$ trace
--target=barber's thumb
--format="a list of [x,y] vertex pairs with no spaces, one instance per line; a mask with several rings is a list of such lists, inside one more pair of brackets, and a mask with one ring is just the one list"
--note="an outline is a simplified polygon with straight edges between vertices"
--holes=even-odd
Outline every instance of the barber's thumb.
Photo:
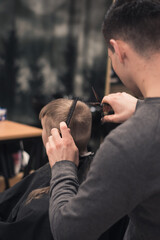
[[114,114],[110,114],[112,115],[105,115],[101,120],[102,123],[109,122],[116,122],[117,118],[116,120],[116,115]]

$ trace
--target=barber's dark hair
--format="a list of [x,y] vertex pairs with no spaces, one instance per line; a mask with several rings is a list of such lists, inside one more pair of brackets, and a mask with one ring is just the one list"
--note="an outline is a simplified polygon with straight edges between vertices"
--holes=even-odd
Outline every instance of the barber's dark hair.
[[106,14],[102,27],[102,30],[106,41],[109,48],[113,51],[113,49],[110,43],[110,39],[121,40],[125,41],[131,44],[136,51],[142,55],[146,55],[146,53],[155,52],[160,50],[160,0],[116,0],[112,5]]

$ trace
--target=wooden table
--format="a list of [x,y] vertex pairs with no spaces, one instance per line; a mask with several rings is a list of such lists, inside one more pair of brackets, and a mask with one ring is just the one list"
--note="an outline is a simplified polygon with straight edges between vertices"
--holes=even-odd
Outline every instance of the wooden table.
[[1,153],[0,157],[3,170],[4,178],[5,178],[6,188],[8,188],[9,187],[8,178],[6,155],[6,153],[4,149],[4,144],[7,142],[14,140],[23,140],[28,138],[32,138],[41,137],[42,133],[42,129],[23,124],[18,123],[11,121],[6,120],[4,121],[0,121],[0,143],[2,147],[1,149]]
[[30,126],[23,124],[18,123],[6,120],[4,121],[0,121],[0,141],[16,139],[21,139],[33,137],[37,137],[42,135],[42,129]]

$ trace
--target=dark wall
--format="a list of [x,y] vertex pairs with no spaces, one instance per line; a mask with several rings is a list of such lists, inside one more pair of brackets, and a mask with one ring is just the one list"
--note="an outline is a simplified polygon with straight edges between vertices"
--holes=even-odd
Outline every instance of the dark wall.
[[106,11],[112,1],[106,0],[16,0],[0,1],[0,107],[6,107],[8,110],[8,119],[29,124],[38,124],[38,113],[41,107],[53,98],[66,95],[71,95],[78,96],[86,100],[91,100],[93,97],[90,87],[93,84],[101,97],[103,97],[106,72],[106,46],[101,31],[101,25]]

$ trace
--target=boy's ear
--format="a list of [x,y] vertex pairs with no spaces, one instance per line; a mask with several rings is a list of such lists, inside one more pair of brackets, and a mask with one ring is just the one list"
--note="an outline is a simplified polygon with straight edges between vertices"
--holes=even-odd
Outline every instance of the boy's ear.
[[125,55],[123,47],[122,41],[112,39],[111,38],[110,43],[114,50],[114,55],[115,53],[121,63],[123,63]]

